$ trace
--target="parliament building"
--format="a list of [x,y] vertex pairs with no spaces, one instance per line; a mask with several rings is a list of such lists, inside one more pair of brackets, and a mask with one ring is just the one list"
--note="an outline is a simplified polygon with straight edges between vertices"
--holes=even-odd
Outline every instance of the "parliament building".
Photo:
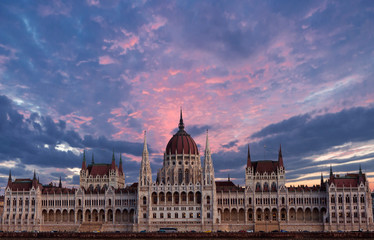
[[52,184],[44,185],[39,182],[35,173],[32,179],[15,179],[9,174],[8,184],[5,189],[3,214],[0,219],[0,229],[4,231],[122,231],[155,231],[165,227],[177,228],[178,231],[233,231],[248,230],[269,232],[274,230],[299,231],[343,231],[374,230],[371,194],[367,177],[361,170],[343,176],[334,174],[331,168],[328,178],[324,179],[322,175],[320,185],[312,186],[286,186],[286,172],[281,147],[276,160],[251,160],[249,146],[247,156],[242,157],[246,159],[245,186],[241,187],[230,181],[215,181],[214,168],[207,133],[203,165],[199,150],[194,140],[185,130],[181,112],[178,131],[172,136],[165,149],[162,168],[158,170],[156,179],[152,179],[152,173],[145,135],[138,182],[130,185],[125,185],[125,174],[123,170],[121,156],[117,166],[114,153],[110,164],[95,163],[93,157],[91,163],[87,163],[85,153],[83,155],[79,188],[64,188],[60,182],[58,186]]

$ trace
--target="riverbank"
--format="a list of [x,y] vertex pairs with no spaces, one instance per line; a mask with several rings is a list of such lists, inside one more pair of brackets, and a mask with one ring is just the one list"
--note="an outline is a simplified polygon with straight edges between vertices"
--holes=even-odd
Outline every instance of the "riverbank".
[[41,239],[45,238],[72,239],[151,239],[176,239],[174,238],[183,239],[244,239],[251,238],[272,239],[276,238],[281,239],[331,239],[335,238],[344,239],[374,239],[374,232],[344,232],[340,233],[336,232],[289,232],[283,233],[279,232],[271,233],[260,232],[250,233],[226,232],[221,232],[203,233],[199,232],[195,233],[190,232],[186,233],[178,232],[180,233],[159,233],[155,232],[143,233],[126,232],[120,233],[107,232],[99,233],[84,232],[80,233],[76,232],[41,232],[37,233],[31,232],[23,232],[19,233],[13,232],[2,232],[0,235],[0,239],[33,239],[37,238]]

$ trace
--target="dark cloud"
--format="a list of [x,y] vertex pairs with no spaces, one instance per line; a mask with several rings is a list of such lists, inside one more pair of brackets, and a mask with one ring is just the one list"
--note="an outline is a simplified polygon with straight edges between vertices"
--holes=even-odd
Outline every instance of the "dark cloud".
[[[30,117],[26,118],[18,112],[10,99],[5,96],[0,96],[0,160],[7,161],[19,159],[20,163],[17,168],[13,169],[15,175],[25,175],[24,165],[32,165],[42,167],[67,168],[80,167],[82,156],[78,156],[69,150],[62,151],[55,148],[66,143],[72,147],[79,148],[90,148],[95,154],[95,159],[104,162],[110,162],[111,158],[111,153],[114,149],[116,153],[117,164],[119,160],[119,153],[125,153],[140,157],[142,152],[143,144],[124,141],[117,141],[109,140],[105,137],[94,137],[87,135],[82,139],[77,132],[70,130],[66,130],[66,123],[60,120],[56,122],[49,116],[41,116],[35,113],[31,114]],[[61,173],[52,173],[52,175],[66,177]],[[137,164],[131,163],[129,167],[136,168]],[[149,147],[150,153],[153,150]],[[123,159],[126,165],[126,158]],[[6,170],[3,174],[7,174]],[[32,173],[30,172],[30,178]]]
[[[282,152],[286,169],[290,171],[287,175],[288,178],[294,178],[311,172],[311,166],[314,166],[312,172],[325,172],[329,169],[316,167],[315,159],[310,159],[307,157],[326,153],[333,147],[340,146],[347,143],[351,143],[368,141],[374,139],[374,108],[357,107],[348,109],[335,113],[331,113],[314,117],[308,114],[292,117],[286,120],[265,127],[252,135],[249,139],[255,140],[250,143],[252,161],[264,160],[277,160],[278,155],[279,145],[282,144]],[[219,169],[239,169],[246,164],[247,150],[247,146],[240,146],[238,151],[218,152],[213,155],[216,172],[217,177],[225,177],[228,173],[220,173]],[[354,156],[347,159],[338,159],[332,158],[323,162],[325,164],[332,164],[334,167],[334,171],[353,171],[357,170],[359,166],[345,165],[339,165],[352,161],[366,159],[373,159],[374,153],[368,153],[363,156]],[[374,171],[372,161],[361,163],[366,171]],[[233,177],[237,177],[244,178],[244,171],[230,171]]]
[[[207,130],[210,130],[215,129],[212,126],[208,125],[187,125],[189,126],[185,126],[185,131],[186,129],[187,133],[194,137],[196,137],[204,133],[206,133]],[[180,128],[175,128],[172,132],[172,134],[175,134],[179,129]]]
[[372,140],[374,135],[374,108],[357,107],[349,109],[336,113],[331,113],[319,116],[313,117],[308,114],[294,117],[275,124],[272,124],[253,134],[250,138],[263,138],[258,143],[276,146],[281,143],[288,147],[292,153],[300,155],[312,153],[318,153],[332,146],[341,145],[348,142],[354,142]]
[[234,141],[230,141],[230,142],[226,144],[225,144],[220,145],[224,148],[230,148],[236,146],[239,141],[237,140],[232,140]]

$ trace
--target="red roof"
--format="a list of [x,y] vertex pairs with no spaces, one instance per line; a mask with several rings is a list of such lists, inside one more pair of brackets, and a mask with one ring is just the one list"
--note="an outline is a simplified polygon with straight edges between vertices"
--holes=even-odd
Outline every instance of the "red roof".
[[16,190],[22,190],[29,191],[32,187],[32,180],[30,179],[17,179],[13,182],[12,182],[11,186],[11,190],[15,191]]
[[262,161],[252,162],[252,166],[254,167],[254,171],[255,173],[257,172],[261,173],[268,172],[266,173],[276,172],[277,170],[278,165],[278,161],[264,160]]
[[195,142],[191,136],[184,130],[184,125],[182,117],[182,111],[181,113],[179,127],[179,131],[175,134],[173,136],[169,141],[166,148],[166,154],[192,154],[197,155],[199,154],[197,146]]
[[359,173],[360,174],[349,173],[344,176],[334,175],[330,176],[329,183],[334,183],[335,186],[340,187],[355,187],[359,186],[359,185],[361,181],[365,183],[366,179],[366,178],[365,174]]
[[216,190],[217,192],[222,191],[244,191],[244,188],[239,187],[239,185],[235,185],[232,181],[216,181]]
[[180,154],[184,153],[185,154],[195,154],[195,155],[199,154],[197,146],[195,142],[191,136],[185,131],[183,130],[179,130],[170,140],[167,145],[166,150],[166,154],[176,154],[174,153]]
[[94,165],[89,165],[87,169],[89,170],[89,174],[93,176],[93,177],[98,176],[96,175],[102,176],[106,175],[109,176],[109,172],[111,168],[111,164],[92,164]]

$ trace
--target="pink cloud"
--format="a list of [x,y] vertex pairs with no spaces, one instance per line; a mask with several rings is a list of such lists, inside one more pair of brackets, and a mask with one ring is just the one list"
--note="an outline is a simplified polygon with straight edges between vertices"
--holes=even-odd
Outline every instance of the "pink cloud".
[[90,125],[90,123],[93,119],[93,117],[88,117],[76,115],[75,113],[71,113],[60,117],[60,119],[64,120],[68,123],[70,124],[75,128],[80,128],[81,125],[86,124]]
[[38,8],[38,13],[42,16],[44,17],[52,15],[69,15],[72,8],[70,5],[66,4],[66,2],[59,1],[57,0],[58,1],[47,2],[51,4],[49,5],[39,5]]
[[99,6],[100,5],[100,1],[98,0],[86,0],[86,3],[90,6]]
[[115,40],[104,40],[104,42],[112,44],[111,45],[109,49],[112,50],[120,48],[123,51],[119,54],[123,55],[126,54],[128,50],[134,50],[136,45],[139,44],[139,37],[132,33],[127,32],[127,31],[122,29],[121,31],[125,36],[126,37],[125,39]]
[[104,65],[106,65],[116,63],[116,61],[109,56],[107,55],[99,57],[99,64]]

